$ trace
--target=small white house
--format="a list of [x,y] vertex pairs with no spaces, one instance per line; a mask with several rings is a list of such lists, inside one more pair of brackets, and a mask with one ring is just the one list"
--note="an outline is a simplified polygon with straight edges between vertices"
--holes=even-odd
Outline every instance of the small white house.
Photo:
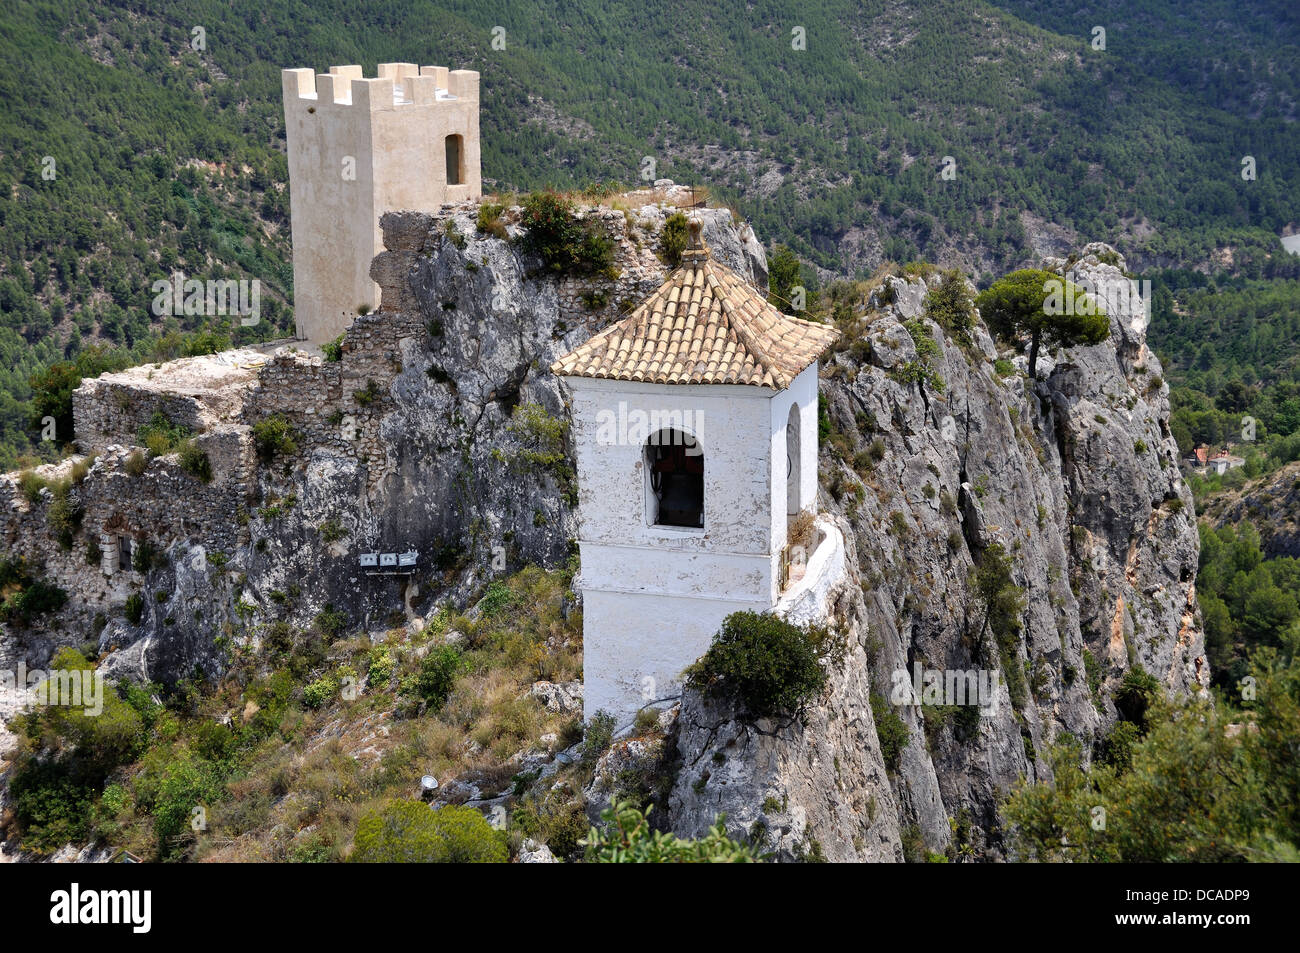
[[1218,475],[1222,475],[1229,470],[1243,467],[1246,463],[1245,459],[1228,453],[1226,450],[1209,458],[1207,468]]
[[737,610],[771,611],[781,597],[788,517],[817,506],[818,355],[839,335],[833,328],[780,314],[753,285],[711,258],[694,221],[682,264],[638,309],[561,358],[551,368],[569,387],[579,490],[581,588],[584,604],[585,718],[605,709],[623,724],[648,702],[678,694],[683,670],[705,652],[724,617]]

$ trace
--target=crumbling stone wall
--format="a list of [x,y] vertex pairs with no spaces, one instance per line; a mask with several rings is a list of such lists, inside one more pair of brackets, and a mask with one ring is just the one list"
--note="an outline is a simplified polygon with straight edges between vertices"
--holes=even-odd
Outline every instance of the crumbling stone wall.
[[158,392],[139,387],[96,380],[85,383],[73,393],[73,411],[78,444],[88,449],[107,446],[113,443],[136,443],[139,431],[159,413],[176,425],[197,431],[202,426],[199,402],[191,396]]
[[[190,549],[201,546],[204,552],[230,554],[249,541],[247,529],[238,516],[248,511],[248,475],[251,465],[248,440],[231,433],[199,441],[214,461],[214,480],[208,484],[183,470],[175,454],[154,458],[138,476],[127,472],[126,461],[135,448],[112,444],[101,452],[82,480],[68,488],[68,501],[78,516],[78,529],[70,546],[63,546],[50,518],[55,496],[49,487],[41,491],[38,501],[28,501],[19,484],[20,473],[0,474],[0,532],[7,556],[21,558],[34,573],[62,587],[69,595],[67,615],[80,630],[97,614],[108,613],[142,585],[148,573],[137,569],[131,559],[135,547],[146,546],[161,554],[180,546]],[[53,483],[70,477],[73,460],[37,469],[36,473]],[[130,541],[124,567],[115,558],[119,538]]]

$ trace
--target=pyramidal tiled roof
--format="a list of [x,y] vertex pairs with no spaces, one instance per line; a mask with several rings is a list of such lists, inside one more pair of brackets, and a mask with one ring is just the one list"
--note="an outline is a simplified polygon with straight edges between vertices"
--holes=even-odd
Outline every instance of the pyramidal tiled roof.
[[684,251],[682,265],[632,313],[557,360],[550,369],[558,375],[665,384],[737,384],[784,389],[839,336],[830,326],[786,316],[766,301],[753,285],[710,257],[700,235],[700,222],[690,221],[690,246]]

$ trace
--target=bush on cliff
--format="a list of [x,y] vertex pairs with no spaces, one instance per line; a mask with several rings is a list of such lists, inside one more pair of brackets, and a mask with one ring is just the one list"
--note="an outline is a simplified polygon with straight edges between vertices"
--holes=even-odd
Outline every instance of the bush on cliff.
[[155,412],[149,422],[141,427],[138,434],[139,441],[149,452],[150,457],[164,456],[175,451],[180,444],[192,434],[189,428],[182,425],[175,424],[161,412]]
[[0,621],[23,627],[30,625],[37,617],[59,610],[67,601],[67,593],[57,586],[35,578],[28,572],[25,562],[20,558],[0,557],[0,595],[4,595],[0,607]]
[[527,229],[521,240],[526,251],[541,255],[547,269],[562,275],[603,275],[613,278],[614,244],[591,223],[582,221],[575,216],[572,201],[553,191],[531,193],[524,201],[520,224]]
[[200,448],[193,439],[186,439],[181,442],[178,448],[180,464],[182,469],[205,483],[211,482],[213,475],[211,463],[207,453]]
[[829,630],[823,627],[798,627],[773,614],[744,611],[728,615],[705,655],[688,672],[689,683],[714,697],[727,699],[755,718],[797,713],[824,689],[827,678],[821,659],[829,655],[838,655],[842,648]]
[[419,671],[404,688],[406,692],[421,699],[433,710],[437,710],[445,703],[465,665],[461,652],[453,646],[443,645],[431,649],[421,663]]
[[284,415],[274,414],[254,423],[252,433],[259,458],[265,463],[269,463],[279,456],[291,455],[297,451],[296,432]]
[[675,268],[681,264],[682,255],[688,244],[688,224],[686,216],[680,211],[668,216],[665,220],[661,235],[661,244],[665,261],[670,267]]

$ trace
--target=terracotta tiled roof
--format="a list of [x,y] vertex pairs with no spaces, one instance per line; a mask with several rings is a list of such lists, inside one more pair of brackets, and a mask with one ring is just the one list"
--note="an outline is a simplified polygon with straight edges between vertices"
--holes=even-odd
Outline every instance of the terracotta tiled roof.
[[667,384],[739,384],[784,389],[838,337],[836,329],[784,315],[766,301],[753,285],[711,258],[699,234],[699,222],[690,222],[691,240],[680,267],[670,274],[663,284],[629,315],[557,360],[550,369],[557,375]]

